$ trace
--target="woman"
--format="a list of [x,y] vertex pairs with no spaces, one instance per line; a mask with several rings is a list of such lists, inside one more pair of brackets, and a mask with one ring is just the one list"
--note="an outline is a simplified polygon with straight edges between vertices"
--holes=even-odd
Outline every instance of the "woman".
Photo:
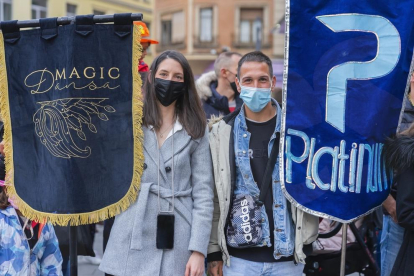
[[62,266],[62,257],[59,248],[58,241],[55,234],[53,226],[49,223],[45,224],[34,223],[23,217],[20,212],[10,205],[3,186],[4,181],[1,181],[0,188],[0,275],[27,276],[55,276],[62,275],[61,264]]
[[[143,122],[145,160],[140,192],[137,201],[127,210],[116,217],[100,269],[109,274],[131,276],[177,275],[196,276],[204,275],[204,262],[211,230],[213,207],[213,187],[212,170],[205,116],[195,89],[194,78],[188,62],[181,53],[174,51],[166,51],[156,58],[151,66],[148,80],[145,85],[144,115]],[[172,211],[176,222],[166,227],[157,227],[157,223],[165,222],[164,218],[169,215],[168,211]],[[173,236],[173,240],[165,239]]]
[[403,240],[390,275],[399,276],[409,276],[413,275],[414,267],[414,184],[414,124],[412,124],[409,129],[396,136],[395,138],[388,140],[384,148],[384,152],[387,164],[389,167],[396,171],[397,174],[395,179],[398,189],[396,193],[396,204],[398,224],[405,229]]

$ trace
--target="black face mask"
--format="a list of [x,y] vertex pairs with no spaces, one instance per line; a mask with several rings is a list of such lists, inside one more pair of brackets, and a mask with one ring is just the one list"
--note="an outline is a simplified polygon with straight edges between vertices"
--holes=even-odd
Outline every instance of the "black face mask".
[[[238,92],[238,91],[235,81],[232,82],[227,79],[229,82],[231,87],[235,94],[239,93]],[[234,75],[235,75],[236,78],[237,76],[237,74],[235,74],[229,70],[227,70],[228,72]]]
[[232,89],[234,92],[235,93],[237,94],[238,92],[237,86],[235,82],[230,82],[230,85]]
[[155,81],[155,88],[156,96],[160,103],[164,106],[168,106],[170,105],[181,96],[185,93],[186,89],[186,84],[183,82],[178,82],[160,79],[161,78],[156,78]]

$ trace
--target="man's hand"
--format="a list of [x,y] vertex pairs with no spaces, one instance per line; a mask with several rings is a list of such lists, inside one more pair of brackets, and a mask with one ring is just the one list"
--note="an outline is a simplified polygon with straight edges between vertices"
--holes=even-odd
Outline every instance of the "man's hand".
[[382,205],[390,215],[391,217],[395,223],[398,223],[397,215],[396,210],[396,202],[394,198],[390,195],[389,195],[386,200],[385,200]]
[[214,262],[209,262],[207,266],[208,274],[210,276],[223,276],[223,261],[212,261]]
[[204,255],[199,252],[194,251],[190,257],[188,262],[186,266],[185,276],[200,276],[204,275],[204,265],[205,265],[204,261],[205,259]]

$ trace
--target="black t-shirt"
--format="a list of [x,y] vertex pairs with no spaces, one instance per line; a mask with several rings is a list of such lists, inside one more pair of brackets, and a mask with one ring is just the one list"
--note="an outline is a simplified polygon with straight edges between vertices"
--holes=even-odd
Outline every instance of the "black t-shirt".
[[[276,116],[266,122],[262,122],[262,123],[251,121],[246,118],[246,122],[248,130],[251,134],[249,148],[250,164],[253,177],[259,188],[261,190],[262,181],[268,160],[268,144],[275,130],[276,124]],[[274,254],[274,232],[273,203],[273,197],[271,188],[270,187],[264,203],[269,222],[270,233],[270,237],[272,245],[271,247],[255,247],[240,249],[233,248],[228,245],[229,254],[234,257],[256,262],[272,262],[289,261],[293,260],[293,256],[282,258],[278,260],[274,259],[273,252]]]

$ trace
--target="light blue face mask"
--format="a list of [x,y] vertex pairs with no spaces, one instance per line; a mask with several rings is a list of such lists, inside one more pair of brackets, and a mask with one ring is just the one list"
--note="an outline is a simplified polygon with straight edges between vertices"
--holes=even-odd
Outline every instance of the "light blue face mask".
[[249,87],[241,86],[241,90],[240,97],[244,102],[250,110],[256,113],[259,112],[268,104],[271,99],[271,87],[269,88],[263,88]]

